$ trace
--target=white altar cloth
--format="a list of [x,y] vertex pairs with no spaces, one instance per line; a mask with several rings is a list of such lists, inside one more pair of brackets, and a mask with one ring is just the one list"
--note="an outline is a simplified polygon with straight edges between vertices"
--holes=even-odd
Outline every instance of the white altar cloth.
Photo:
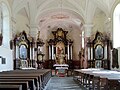
[[29,69],[29,70],[32,69],[38,69],[36,68],[30,67],[26,67],[24,68],[20,68],[24,70]]
[[57,67],[69,67],[69,65],[67,64],[55,64],[52,66]]
[[68,69],[69,65],[67,64],[54,64],[53,67],[54,65],[55,69]]

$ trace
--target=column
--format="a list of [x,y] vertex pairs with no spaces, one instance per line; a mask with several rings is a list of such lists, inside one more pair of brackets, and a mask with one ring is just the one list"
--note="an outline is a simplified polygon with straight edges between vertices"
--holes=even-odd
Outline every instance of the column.
[[51,58],[51,45],[49,45],[49,61]]
[[34,40],[37,40],[37,34],[39,29],[37,25],[30,25],[30,36],[34,36]]
[[54,60],[54,45],[52,45],[52,60]]
[[68,41],[68,47],[67,45],[68,50],[67,48],[68,56],[67,55],[69,61],[70,57],[70,51],[69,53],[70,49],[70,46]]
[[71,61],[72,59],[72,44],[71,46]]
[[17,44],[16,47],[16,59],[19,59],[19,50]]
[[34,50],[35,48],[33,46],[32,51],[33,55],[32,56],[32,61],[34,58]]
[[[36,62],[34,64],[36,68],[37,66],[37,51],[35,50],[37,47],[36,43],[37,37],[37,33],[39,29],[37,25],[31,24],[30,27],[30,31],[29,35],[30,33],[30,37],[31,35],[34,39],[33,52],[32,51],[33,54],[33,58],[32,56],[33,62]],[[34,36],[35,37],[33,37],[33,36]]]
[[87,44],[88,38],[92,37],[91,36],[91,32],[93,25],[91,24],[85,24],[84,27],[85,33],[84,38],[85,36],[85,40],[84,44],[85,42],[84,46],[85,44],[84,49],[85,53],[84,54],[84,60],[83,67],[86,68],[87,68],[88,55],[88,51]]
[[30,61],[32,58],[32,52],[31,43],[30,46]]
[[[37,25],[31,24],[30,27],[30,37],[31,35],[34,39],[34,41],[35,43],[37,39],[37,33],[39,29]],[[33,56],[34,54],[33,59],[34,60],[38,61],[37,60],[37,51],[33,50]],[[36,42],[35,44],[34,47],[34,49],[37,48]]]

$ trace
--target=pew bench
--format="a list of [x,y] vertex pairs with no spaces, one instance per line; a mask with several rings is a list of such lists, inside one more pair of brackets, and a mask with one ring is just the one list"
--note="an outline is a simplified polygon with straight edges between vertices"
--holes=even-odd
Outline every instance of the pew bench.
[[1,87],[3,85],[22,85],[22,90],[29,90],[29,86],[28,81],[22,81],[16,82],[18,81],[10,82],[12,81],[5,82],[7,81],[4,81],[0,82]]
[[39,90],[43,89],[51,77],[51,70],[50,69],[48,70],[43,70],[39,69],[41,70],[19,70],[7,71],[0,73],[0,80],[1,78],[8,79],[23,79],[28,78],[26,79],[30,78],[28,79],[33,78],[35,79],[34,83],[35,81],[35,87],[36,85],[38,90]]
[[17,82],[22,82],[27,81],[28,83],[29,89],[32,90],[36,90],[35,84],[34,83],[34,79],[0,79],[0,82],[12,82],[10,83],[14,82],[12,83]]
[[0,85],[0,90],[22,90],[22,85],[12,85],[6,84],[8,85]]

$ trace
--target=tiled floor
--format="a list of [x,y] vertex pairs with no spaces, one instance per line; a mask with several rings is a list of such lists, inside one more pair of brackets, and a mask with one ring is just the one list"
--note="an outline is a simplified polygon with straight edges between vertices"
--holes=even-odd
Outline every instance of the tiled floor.
[[74,81],[72,77],[52,77],[48,83],[44,90],[85,90],[83,89],[76,83]]

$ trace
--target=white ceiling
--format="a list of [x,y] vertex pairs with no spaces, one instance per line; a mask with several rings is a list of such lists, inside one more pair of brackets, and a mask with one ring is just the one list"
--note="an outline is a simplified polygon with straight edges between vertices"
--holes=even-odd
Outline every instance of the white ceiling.
[[[59,25],[68,27],[73,25],[77,25],[75,26],[79,27],[84,23],[92,23],[93,18],[96,11],[97,9],[99,13],[100,11],[104,12],[106,16],[109,16],[110,11],[112,7],[116,0],[8,0],[14,12],[14,17],[17,14],[21,14],[27,17],[30,21],[31,26],[33,24],[34,24],[38,25],[40,28],[44,27],[46,24],[46,26],[50,26],[55,27],[52,25]],[[63,20],[64,22],[64,23],[62,22]],[[67,25],[69,26],[66,26]]]

